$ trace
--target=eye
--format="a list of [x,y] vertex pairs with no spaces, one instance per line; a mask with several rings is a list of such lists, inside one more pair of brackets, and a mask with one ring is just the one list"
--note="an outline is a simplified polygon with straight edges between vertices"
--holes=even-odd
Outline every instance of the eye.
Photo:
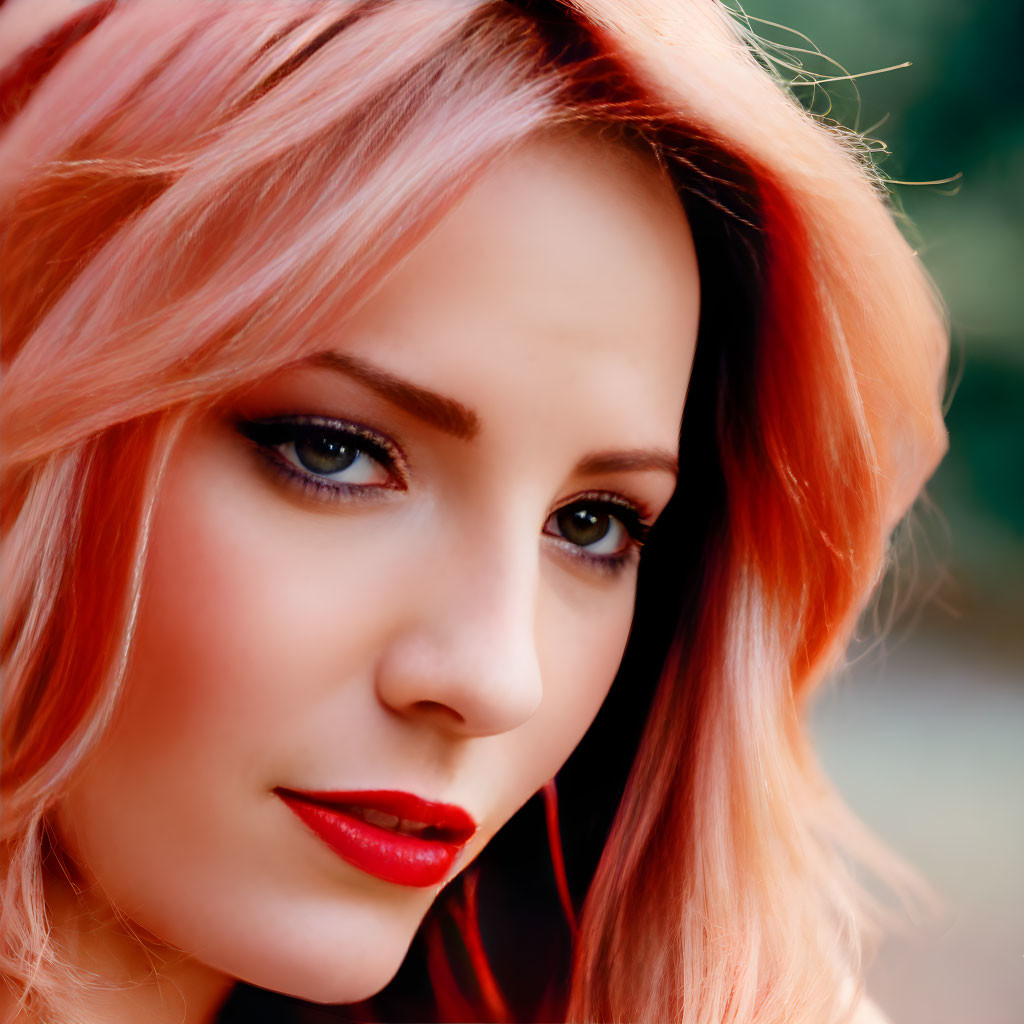
[[545,534],[559,538],[578,550],[576,554],[589,560],[614,566],[625,561],[628,556],[637,552],[642,545],[649,528],[639,509],[615,496],[607,495],[584,496],[556,510],[548,519],[544,528]]
[[404,487],[400,453],[396,445],[384,436],[359,425],[326,418],[311,416],[242,421],[237,425],[240,432],[256,444],[259,451],[279,470],[310,491],[324,496],[341,495],[363,490],[400,489]]
[[328,479],[349,484],[386,484],[389,477],[386,468],[367,451],[367,443],[364,439],[324,429],[304,430],[302,435],[279,445],[278,449],[287,460],[297,467]]

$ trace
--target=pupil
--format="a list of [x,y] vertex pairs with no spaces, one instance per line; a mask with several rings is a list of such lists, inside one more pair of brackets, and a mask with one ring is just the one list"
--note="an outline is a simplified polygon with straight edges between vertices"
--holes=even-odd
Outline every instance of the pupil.
[[560,510],[557,517],[559,529],[565,538],[578,546],[585,547],[593,544],[605,537],[609,529],[609,515],[590,511],[584,508]]
[[345,445],[325,436],[320,436],[295,440],[295,452],[300,462],[309,470],[321,474],[330,474],[339,472],[351,465],[359,454],[359,450]]

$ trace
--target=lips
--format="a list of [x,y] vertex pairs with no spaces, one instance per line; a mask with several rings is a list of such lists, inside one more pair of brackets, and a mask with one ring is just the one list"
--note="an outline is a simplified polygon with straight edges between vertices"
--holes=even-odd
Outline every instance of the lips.
[[301,821],[345,861],[377,878],[400,885],[423,887],[439,884],[448,874],[458,853],[476,831],[476,824],[466,811],[456,806],[427,801],[408,793],[389,791],[328,792],[291,790],[279,787],[274,791]]

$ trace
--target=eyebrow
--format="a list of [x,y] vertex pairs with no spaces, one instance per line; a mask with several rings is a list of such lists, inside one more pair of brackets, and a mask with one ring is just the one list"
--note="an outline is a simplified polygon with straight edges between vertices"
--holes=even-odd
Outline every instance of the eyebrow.
[[450,435],[463,440],[472,440],[479,434],[481,427],[479,417],[473,410],[457,401],[397,377],[356,357],[342,353],[327,351],[314,356],[308,364],[341,372],[365,385],[389,401],[401,407],[416,417]]
[[[458,439],[470,441],[479,435],[481,428],[480,418],[474,410],[455,400],[400,378],[355,356],[327,350],[312,357],[305,364],[342,373],[364,385],[417,418]],[[678,478],[678,456],[667,449],[655,447],[591,452],[579,460],[574,471],[576,475],[593,476],[609,473],[653,470],[664,471]]]
[[597,475],[608,473],[631,471],[659,470],[678,477],[678,458],[674,453],[662,448],[649,449],[615,450],[591,453],[580,460],[575,469],[578,475]]

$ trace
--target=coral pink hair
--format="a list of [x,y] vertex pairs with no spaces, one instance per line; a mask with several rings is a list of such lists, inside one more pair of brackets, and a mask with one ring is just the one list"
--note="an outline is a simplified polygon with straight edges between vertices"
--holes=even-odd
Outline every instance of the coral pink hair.
[[885,869],[885,855],[828,788],[806,740],[802,715],[810,691],[839,660],[886,563],[889,537],[946,446],[939,405],[947,349],[943,314],[918,261],[894,226],[879,183],[847,137],[808,116],[750,53],[736,21],[715,0],[510,2],[502,0],[268,1],[141,0],[91,4],[41,39],[43,3],[0,11],[0,30],[30,27],[17,53],[0,53],[0,316],[3,330],[2,513],[4,569],[1,972],[34,1006],[57,1005],[79,981],[48,940],[41,877],[46,815],[115,712],[127,660],[161,468],[184,420],[231,390],[316,350],[487,167],[534,132],[578,125],[623,125],[676,176],[689,209],[709,215],[746,264],[752,287],[709,281],[708,306],[738,304],[752,314],[747,347],[703,329],[698,351],[718,392],[705,410],[706,434],[682,439],[709,452],[720,500],[694,564],[669,564],[638,598],[638,616],[664,599],[681,612],[649,673],[658,686],[627,785],[582,911],[565,1014],[572,1020],[786,1024],[841,1021],[851,1006],[848,979],[858,976],[864,899],[846,862],[850,856]]

